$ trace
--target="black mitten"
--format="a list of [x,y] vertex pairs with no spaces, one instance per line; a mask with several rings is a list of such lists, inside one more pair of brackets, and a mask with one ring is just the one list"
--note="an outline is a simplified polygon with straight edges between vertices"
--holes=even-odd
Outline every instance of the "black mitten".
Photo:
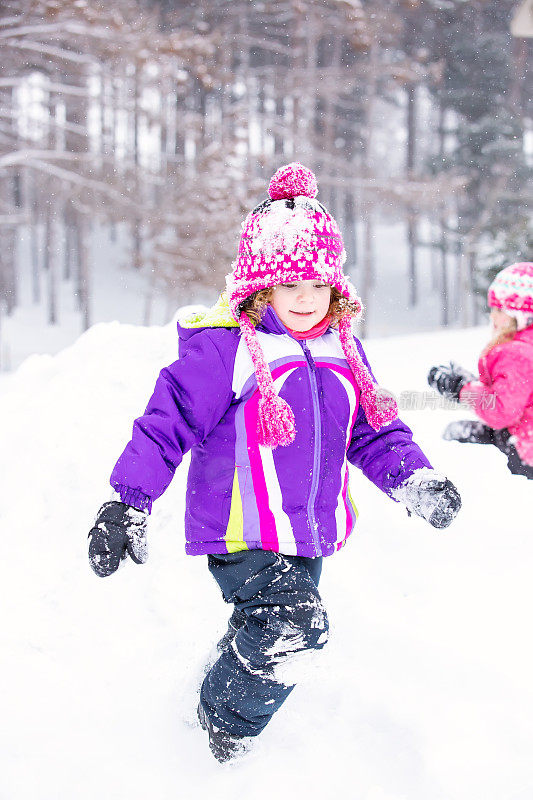
[[101,577],[109,576],[117,570],[120,563],[128,554],[136,564],[141,564],[147,560],[146,528],[147,514],[119,501],[112,501],[104,504],[99,511],[93,527],[89,534],[89,561],[94,572]]
[[476,379],[474,375],[468,371],[451,361],[448,365],[443,365],[433,366],[429,371],[427,379],[430,386],[446,398],[452,400],[458,401],[460,392],[464,385]]
[[452,482],[447,478],[428,468],[424,468],[414,472],[403,484],[392,491],[392,496],[397,500],[405,504],[409,512],[415,513],[428,521],[433,527],[444,528],[449,526],[458,513],[461,507],[461,499],[458,491]]
[[447,425],[441,437],[447,441],[455,441],[463,443],[492,444],[496,444],[494,439],[495,431],[487,425],[479,420],[474,420],[469,419],[465,420],[454,420]]

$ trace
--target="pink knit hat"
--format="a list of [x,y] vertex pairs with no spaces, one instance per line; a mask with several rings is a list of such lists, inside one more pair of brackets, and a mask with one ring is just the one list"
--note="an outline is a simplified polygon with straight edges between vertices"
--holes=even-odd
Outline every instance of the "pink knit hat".
[[[362,312],[362,304],[351,281],[343,273],[342,268],[346,258],[342,237],[336,222],[321,203],[316,200],[317,184],[314,174],[298,162],[294,162],[278,169],[269,183],[269,198],[251,212],[243,223],[237,258],[233,265],[233,271],[226,278],[226,290],[231,313],[239,324],[253,361],[260,393],[258,431],[260,444],[271,447],[289,444],[295,439],[294,415],[288,404],[277,395],[270,371],[264,357],[252,323],[246,313],[241,310],[241,303],[253,293],[279,284],[307,280],[318,280],[334,287],[356,307],[358,317]],[[355,345],[351,328],[352,313],[348,312],[339,322],[339,335],[345,357],[361,390],[361,401],[370,425],[377,430],[397,417],[397,407],[393,397],[375,384]]]
[[231,274],[227,276],[226,285],[230,308],[235,318],[239,316],[238,305],[254,292],[281,283],[311,279],[323,281],[337,288],[339,292],[362,310],[362,305],[354,287],[341,270],[346,259],[342,237],[335,220],[315,198],[318,192],[316,179],[313,173],[297,162],[279,168],[269,183],[269,199],[254,209],[243,223],[237,258]]
[[533,262],[519,262],[506,267],[497,274],[488,291],[488,303],[490,307],[500,309],[516,319],[518,329],[520,330],[533,324]]

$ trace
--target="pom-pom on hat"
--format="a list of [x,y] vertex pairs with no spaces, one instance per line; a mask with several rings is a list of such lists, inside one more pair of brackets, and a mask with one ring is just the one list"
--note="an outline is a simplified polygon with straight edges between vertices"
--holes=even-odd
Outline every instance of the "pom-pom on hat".
[[506,267],[497,274],[488,291],[488,303],[490,307],[500,309],[516,319],[519,330],[533,324],[533,262],[519,262]]
[[[342,236],[335,220],[316,198],[318,190],[315,174],[300,163],[294,162],[279,168],[269,182],[269,198],[252,210],[243,223],[237,256],[232,272],[226,278],[226,292],[231,313],[238,322],[252,359],[261,398],[258,413],[258,440],[261,445],[272,448],[293,443],[296,435],[294,415],[287,402],[277,395],[270,372],[250,318],[241,308],[242,302],[255,292],[281,284],[307,280],[317,280],[333,286],[356,308],[356,317],[362,313],[362,304],[351,281],[344,274],[342,268],[346,258]],[[340,319],[339,330],[342,349],[360,390],[360,400],[370,424],[376,431],[397,417],[397,407],[394,399],[374,382],[355,345],[351,328],[352,310]]]
[[293,198],[299,196],[305,196],[314,199],[318,192],[318,188],[315,176],[312,172],[297,162],[294,162],[278,169],[270,181],[268,189],[269,196],[273,200],[277,200]]

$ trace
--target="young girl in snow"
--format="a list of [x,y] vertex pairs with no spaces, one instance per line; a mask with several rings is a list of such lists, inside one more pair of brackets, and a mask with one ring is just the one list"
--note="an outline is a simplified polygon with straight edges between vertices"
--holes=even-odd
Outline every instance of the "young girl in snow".
[[277,170],[269,185],[270,197],[249,214],[243,226],[237,259],[227,280],[226,292],[212,310],[179,323],[180,359],[161,372],[144,415],[135,421],[132,438],[117,462],[110,479],[118,498],[102,506],[90,534],[89,560],[97,576],[111,575],[127,553],[139,564],[146,559],[144,528],[153,501],[165,491],[185,453],[191,451],[185,514],[186,553],[204,556],[226,602],[235,606],[227,632],[217,647],[220,655],[203,680],[198,708],[199,722],[208,733],[211,750],[220,762],[234,758],[266,725],[293,688],[286,669],[294,658],[324,647],[329,624],[318,590],[323,558],[343,547],[357,518],[348,487],[348,462],[357,466],[379,488],[440,529],[450,524],[461,504],[458,492],[448,479],[434,472],[406,426],[397,417],[396,402],[375,383],[360,342],[353,338],[351,323],[361,312],[361,302],[342,269],[346,254],[336,221],[316,199],[315,175],[298,163]]
[[488,299],[494,336],[482,352],[478,363],[479,379],[454,364],[431,367],[428,377],[429,384],[443,395],[471,407],[479,419],[451,422],[444,431],[443,439],[466,443],[495,444],[508,458],[508,469],[513,473],[533,479],[533,262],[520,262],[512,265],[500,271],[489,288]]

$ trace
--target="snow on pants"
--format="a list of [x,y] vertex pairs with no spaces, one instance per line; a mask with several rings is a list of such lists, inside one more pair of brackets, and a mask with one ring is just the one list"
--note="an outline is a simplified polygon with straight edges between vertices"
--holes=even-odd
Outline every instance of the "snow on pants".
[[201,703],[213,724],[238,736],[254,736],[260,733],[294,688],[288,668],[306,653],[321,649],[327,641],[328,620],[317,589],[323,559],[281,555],[270,551],[253,550],[224,555],[208,555],[209,569],[221,588],[225,602],[234,604],[237,611],[244,612],[245,622],[207,674],[201,688]]

